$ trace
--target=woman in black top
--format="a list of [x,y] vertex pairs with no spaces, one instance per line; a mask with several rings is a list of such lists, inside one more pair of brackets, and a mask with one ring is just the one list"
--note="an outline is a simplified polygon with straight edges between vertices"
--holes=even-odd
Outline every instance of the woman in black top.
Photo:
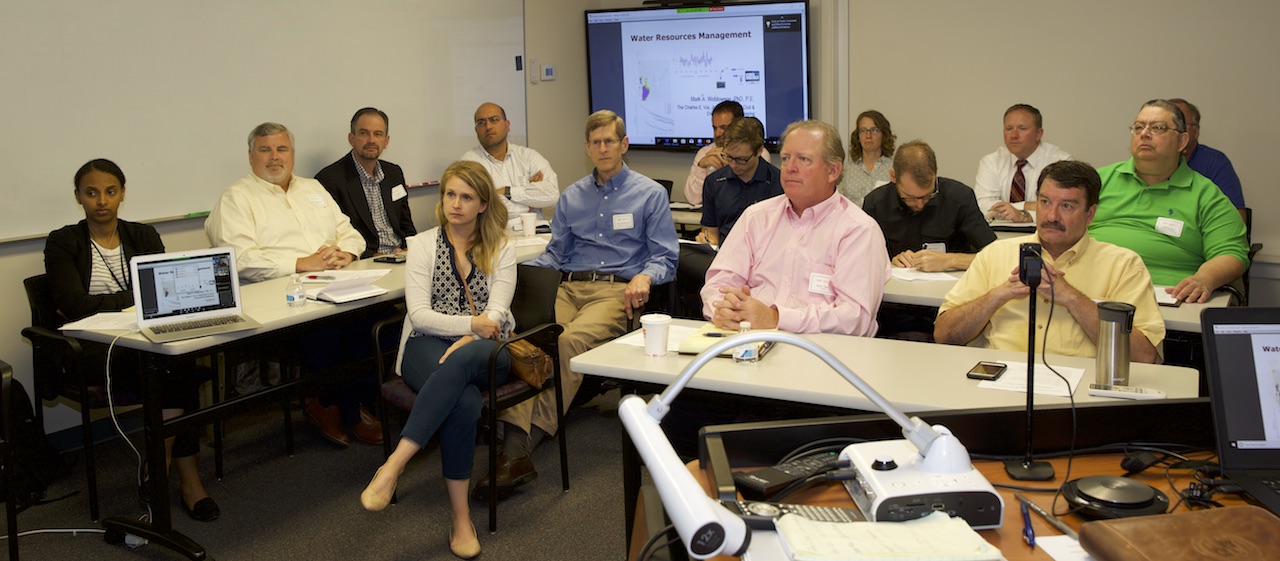
[[[72,321],[103,311],[119,311],[134,305],[128,264],[133,255],[164,252],[164,245],[155,229],[148,225],[124,221],[117,217],[118,210],[125,197],[125,177],[119,167],[109,160],[97,159],[84,164],[75,175],[75,199],[85,210],[85,219],[50,233],[46,241],[45,264],[51,296],[63,320]],[[192,432],[172,437],[165,442],[179,473],[183,506],[194,519],[210,522],[219,516],[219,508],[204,488],[199,476],[197,458],[199,446],[198,433]],[[164,376],[163,398],[164,404],[163,417],[168,419],[198,407],[198,384],[189,376]],[[130,370],[113,368],[113,374]]]

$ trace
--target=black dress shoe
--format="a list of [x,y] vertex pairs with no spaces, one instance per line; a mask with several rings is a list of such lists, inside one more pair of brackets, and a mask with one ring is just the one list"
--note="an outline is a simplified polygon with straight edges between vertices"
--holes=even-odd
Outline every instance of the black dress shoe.
[[[530,456],[514,458],[504,453],[499,455],[497,463],[496,493],[497,499],[504,499],[510,496],[516,487],[533,481],[538,476]],[[488,500],[489,474],[479,481],[472,493],[472,497],[479,500]]]
[[189,515],[194,519],[201,522],[209,522],[218,519],[220,515],[220,509],[216,502],[211,497],[207,497],[196,502],[194,506],[188,507],[184,501],[181,501],[184,508]]

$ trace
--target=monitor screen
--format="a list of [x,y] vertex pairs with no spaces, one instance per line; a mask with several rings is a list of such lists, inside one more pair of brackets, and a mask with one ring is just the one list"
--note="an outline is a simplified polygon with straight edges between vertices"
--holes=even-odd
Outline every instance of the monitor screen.
[[773,1],[697,7],[596,10],[586,12],[589,96],[592,112],[609,108],[624,118],[631,147],[692,151],[713,141],[711,111],[720,101],[731,100],[741,103],[746,116],[753,116],[763,121],[767,145],[774,146],[788,123],[810,118],[808,3],[804,1]]

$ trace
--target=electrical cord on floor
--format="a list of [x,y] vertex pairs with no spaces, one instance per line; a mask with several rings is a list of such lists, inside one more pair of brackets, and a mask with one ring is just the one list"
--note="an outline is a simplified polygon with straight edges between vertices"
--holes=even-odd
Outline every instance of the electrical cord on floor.
[[[117,342],[122,336],[141,331],[137,329],[118,334],[109,344],[106,356],[105,376],[106,384],[106,394],[108,402],[108,413],[113,425],[117,432],[137,458],[136,480],[138,488],[143,485],[144,477],[145,461],[141,453],[132,441],[124,431],[120,424],[116,413],[112,388],[111,357]],[[146,519],[150,520],[152,516],[152,506],[148,499],[146,506]]]
[[636,561],[647,561],[659,550],[669,546],[680,539],[678,534],[661,545],[657,545],[658,542],[665,534],[672,533],[675,529],[674,523],[665,527],[654,534],[648,539],[640,551]]

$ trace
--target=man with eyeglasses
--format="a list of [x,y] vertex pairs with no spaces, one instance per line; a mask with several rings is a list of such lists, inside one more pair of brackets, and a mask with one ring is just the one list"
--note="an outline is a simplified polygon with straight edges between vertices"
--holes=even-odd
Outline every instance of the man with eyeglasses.
[[1144,104],[1130,129],[1132,158],[1099,169],[1102,191],[1096,218],[1088,231],[1097,239],[1132,249],[1142,257],[1155,284],[1170,286],[1167,291],[1176,301],[1206,302],[1213,291],[1239,277],[1249,264],[1245,224],[1231,202],[1212,181],[1191,169],[1181,153],[1188,141],[1184,116],[1176,104],[1158,98]]
[[1041,112],[1035,107],[1025,104],[1015,104],[1006,110],[1003,122],[1003,135],[1004,145],[980,160],[974,188],[978,205],[990,218],[1018,222],[1032,222],[1031,210],[1035,209],[1035,182],[1041,171],[1051,163],[1072,158],[1069,154],[1052,144],[1042,141],[1044,132]]
[[1186,147],[1181,151],[1190,168],[1210,179],[1232,202],[1237,209],[1243,209],[1246,205],[1240,180],[1229,158],[1222,152],[1199,142],[1201,114],[1197,106],[1183,99],[1175,98],[1169,100],[1181,110],[1186,121],[1188,140]]
[[927,271],[966,270],[975,253],[997,239],[976,201],[973,190],[959,181],[938,176],[936,155],[928,144],[919,140],[912,140],[897,149],[890,172],[891,183],[878,188],[867,195],[863,203],[863,210],[878,222],[884,234],[892,266]]
[[[550,241],[545,252],[529,264],[562,272],[556,303],[556,321],[566,328],[559,338],[561,384],[566,407],[573,402],[584,377],[570,369],[571,358],[625,333],[628,319],[640,313],[650,297],[651,285],[670,282],[674,277],[679,245],[665,187],[629,168],[622,159],[629,146],[623,119],[611,111],[601,110],[587,117],[584,148],[595,166],[592,173],[567,187],[556,202]],[[552,388],[533,399],[504,411],[499,420],[504,423],[503,449],[496,469],[498,497],[507,497],[516,486],[532,480],[537,475],[530,457],[533,449],[557,430],[556,401]],[[487,474],[472,495],[483,498],[487,493]]]
[[[1099,175],[1088,163],[1067,160],[1049,164],[1037,178],[1037,230],[1033,235],[998,240],[980,251],[965,274],[947,294],[935,321],[934,336],[937,343],[974,346],[1026,352],[1029,311],[1027,297],[1040,298],[1044,305],[1037,308],[1037,343],[1049,353],[1076,356],[1096,356],[1099,325],[1096,301],[1120,301],[1136,306],[1129,355],[1135,362],[1158,362],[1165,331],[1149,275],[1139,256],[1131,250],[1091,238],[1087,227],[1095,218],[1101,186]],[[1019,279],[1020,246],[1025,243],[1040,243],[1044,278],[1034,295]]]
[[[726,166],[729,162],[724,156],[724,132],[730,123],[744,116],[744,108],[738,101],[726,100],[718,103],[712,110],[711,117],[713,132],[713,142],[698,150],[686,180],[684,191],[687,202],[696,205],[703,204],[703,192],[705,182],[709,174]],[[769,152],[762,145],[758,152],[762,159],[768,160]]]
[[557,176],[546,159],[536,151],[527,147],[508,143],[510,124],[503,108],[491,102],[480,104],[474,114],[475,130],[479,145],[463,154],[462,159],[480,163],[490,173],[495,187],[502,196],[501,201],[508,211],[509,223],[516,226],[520,223],[519,214],[534,212],[539,220],[544,220],[543,208],[550,207],[560,195]]

